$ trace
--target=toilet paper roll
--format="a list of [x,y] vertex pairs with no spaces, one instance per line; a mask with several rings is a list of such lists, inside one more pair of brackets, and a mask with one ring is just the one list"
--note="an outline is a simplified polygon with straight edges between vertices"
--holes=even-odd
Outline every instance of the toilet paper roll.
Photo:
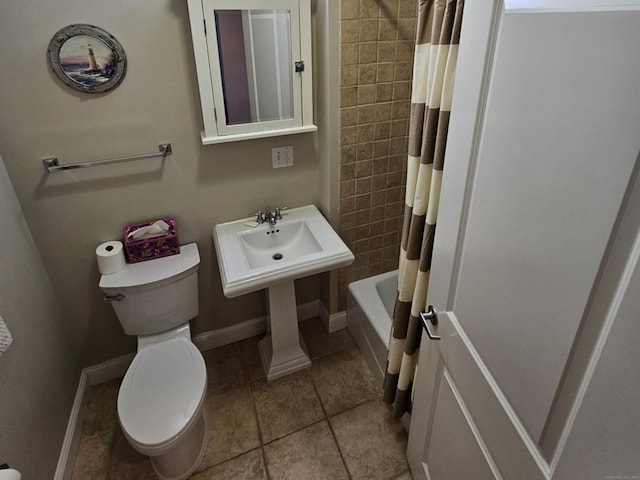
[[122,241],[109,241],[101,244],[96,248],[96,257],[100,273],[106,275],[115,273],[121,270],[125,267],[126,263]]
[[6,351],[11,344],[13,340],[12,336],[1,316],[0,318],[0,356]]

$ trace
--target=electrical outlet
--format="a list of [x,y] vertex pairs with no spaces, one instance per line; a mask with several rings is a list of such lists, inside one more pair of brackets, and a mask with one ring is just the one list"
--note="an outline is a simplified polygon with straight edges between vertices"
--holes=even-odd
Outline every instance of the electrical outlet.
[[272,164],[273,168],[277,168],[293,166],[293,146],[286,146],[284,147],[278,147],[272,149]]

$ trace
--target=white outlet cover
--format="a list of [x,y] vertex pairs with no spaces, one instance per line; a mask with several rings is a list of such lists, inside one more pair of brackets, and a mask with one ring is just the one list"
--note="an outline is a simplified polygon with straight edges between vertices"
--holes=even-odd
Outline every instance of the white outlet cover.
[[293,166],[293,146],[287,146],[283,147],[277,147],[272,149],[272,164],[273,168],[277,168]]

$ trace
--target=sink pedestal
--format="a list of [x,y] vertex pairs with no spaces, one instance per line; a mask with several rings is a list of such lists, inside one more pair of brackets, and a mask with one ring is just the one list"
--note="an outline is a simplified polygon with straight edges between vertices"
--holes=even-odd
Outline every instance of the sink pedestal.
[[258,343],[259,351],[266,374],[267,380],[272,380],[305,368],[311,365],[311,361],[306,351],[306,346],[299,333],[297,311],[295,296],[294,281],[292,280],[268,287],[267,304],[269,312],[269,330],[266,337]]
[[223,292],[226,297],[231,298],[268,288],[267,308],[269,313],[269,327],[267,337],[259,342],[259,350],[268,381],[308,367],[311,363],[303,341],[299,334],[294,284],[293,280],[348,266],[355,260],[353,254],[317,208],[313,205],[288,209],[286,217],[278,220],[277,225],[265,225],[253,228],[246,218],[214,226],[213,237],[221,276]]

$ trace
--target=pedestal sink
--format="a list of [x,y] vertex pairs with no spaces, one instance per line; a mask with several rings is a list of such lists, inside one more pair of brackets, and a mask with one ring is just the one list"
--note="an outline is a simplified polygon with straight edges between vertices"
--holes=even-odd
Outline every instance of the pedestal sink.
[[267,336],[258,343],[268,381],[307,367],[311,363],[303,341],[299,334],[294,285],[295,279],[350,265],[354,259],[353,254],[314,205],[289,210],[275,225],[263,224],[253,227],[249,226],[253,219],[249,218],[216,225],[212,232],[225,296],[231,298],[262,289],[268,289],[267,302],[270,323]]

